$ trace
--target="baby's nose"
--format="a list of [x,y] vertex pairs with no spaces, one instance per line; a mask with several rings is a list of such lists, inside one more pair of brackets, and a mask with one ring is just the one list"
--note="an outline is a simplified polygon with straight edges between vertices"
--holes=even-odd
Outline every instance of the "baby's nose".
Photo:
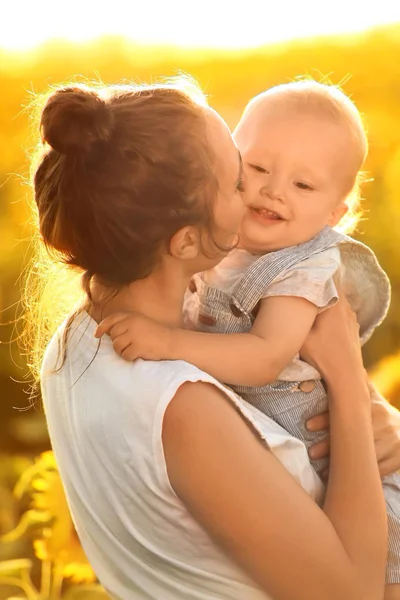
[[263,183],[261,190],[261,194],[275,200],[283,200],[285,193],[285,183],[278,173],[271,172],[268,177]]

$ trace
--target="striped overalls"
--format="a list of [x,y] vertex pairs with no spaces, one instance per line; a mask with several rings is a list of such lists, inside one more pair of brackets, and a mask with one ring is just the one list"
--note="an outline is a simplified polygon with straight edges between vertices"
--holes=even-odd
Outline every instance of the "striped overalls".
[[[390,283],[372,251],[363,244],[328,227],[312,239],[295,247],[287,248],[266,254],[257,259],[244,273],[230,295],[209,286],[201,274],[193,276],[185,299],[184,314],[186,326],[200,331],[214,333],[247,333],[251,330],[257,311],[257,306],[265,291],[276,277],[312,255],[332,247],[339,246],[341,258],[341,279],[349,301],[359,320],[361,343],[365,343],[385,317],[390,303]],[[273,419],[287,431],[304,442],[307,447],[324,439],[327,432],[309,432],[305,427],[306,420],[328,409],[326,389],[321,379],[301,381],[277,381],[260,387],[230,386],[245,400]],[[383,484],[386,499],[389,525],[389,553],[387,569],[387,583],[400,583],[400,475],[395,474],[384,479]],[[311,461],[318,473],[326,466],[326,460]],[[351,402],[351,390],[349,390],[349,402]]]

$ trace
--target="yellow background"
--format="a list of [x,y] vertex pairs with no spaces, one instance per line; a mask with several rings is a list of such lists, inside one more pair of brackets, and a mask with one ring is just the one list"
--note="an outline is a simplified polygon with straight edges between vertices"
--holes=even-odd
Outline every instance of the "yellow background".
[[[0,535],[14,526],[18,519],[19,506],[12,499],[10,491],[18,476],[35,454],[49,447],[40,405],[28,411],[19,412],[14,407],[27,407],[29,382],[25,361],[17,342],[9,342],[19,334],[14,322],[20,315],[20,291],[23,284],[23,269],[30,257],[29,240],[32,233],[27,202],[29,195],[29,156],[39,133],[32,125],[28,108],[35,94],[45,91],[49,86],[66,81],[87,79],[112,83],[124,81],[149,82],[184,71],[195,77],[208,95],[210,104],[225,118],[231,128],[235,126],[247,101],[254,95],[273,85],[289,81],[301,75],[310,75],[319,80],[327,76],[335,84],[341,83],[345,92],[351,96],[364,116],[369,135],[370,153],[366,168],[372,181],[364,185],[364,219],[358,228],[357,237],[372,247],[392,281],[393,299],[389,316],[370,341],[364,351],[366,365],[371,367],[387,357],[379,366],[381,386],[394,402],[400,403],[400,361],[395,356],[400,348],[400,103],[400,25],[390,25],[365,33],[296,41],[255,49],[229,51],[217,50],[183,50],[153,46],[142,47],[118,37],[110,37],[89,43],[49,42],[35,51],[14,53],[0,49],[0,311],[0,398]],[[28,554],[29,543],[22,546],[0,544],[0,560]]]

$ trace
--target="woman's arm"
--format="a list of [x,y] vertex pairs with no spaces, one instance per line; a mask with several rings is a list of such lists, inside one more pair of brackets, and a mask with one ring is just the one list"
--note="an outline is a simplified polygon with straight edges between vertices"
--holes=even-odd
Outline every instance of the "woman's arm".
[[[318,318],[319,325],[309,345],[311,356],[319,347],[320,358],[317,362],[329,384],[331,408],[331,476],[323,509],[319,508],[258,438],[220,391],[208,384],[188,383],[181,387],[166,411],[163,430],[163,441],[169,477],[173,488],[195,517],[218,543],[276,600],[378,600],[383,599],[387,540],[385,506],[374,451],[370,412],[370,402],[359,352],[357,335],[339,322],[343,319],[343,309],[335,307]],[[324,351],[321,337],[331,335],[330,351]]]
[[[376,455],[380,476],[384,477],[400,470],[400,412],[378,393],[375,388],[370,387],[371,401],[371,413]],[[310,419],[306,424],[308,431],[316,431],[329,430],[329,413],[325,412]],[[309,455],[313,459],[329,458],[330,446],[329,434],[324,440],[310,447]]]

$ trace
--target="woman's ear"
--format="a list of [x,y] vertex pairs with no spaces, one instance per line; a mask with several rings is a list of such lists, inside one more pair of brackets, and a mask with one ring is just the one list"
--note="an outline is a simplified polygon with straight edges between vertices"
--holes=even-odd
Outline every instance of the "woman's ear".
[[336,226],[348,211],[348,206],[345,202],[341,201],[335,209],[330,215],[328,219],[327,224],[332,227]]
[[197,257],[200,247],[200,231],[195,226],[186,226],[177,231],[171,238],[169,246],[169,251],[172,256],[182,260],[189,260]]

